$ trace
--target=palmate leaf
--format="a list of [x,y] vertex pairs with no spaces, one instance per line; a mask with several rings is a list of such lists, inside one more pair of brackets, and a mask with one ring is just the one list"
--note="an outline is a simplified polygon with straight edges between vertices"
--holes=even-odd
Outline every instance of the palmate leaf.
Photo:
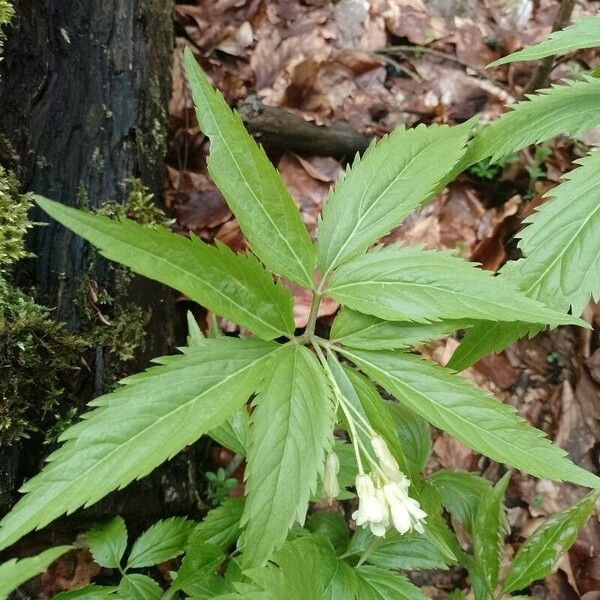
[[575,137],[600,124],[600,116],[597,108],[600,102],[600,79],[586,76],[581,81],[568,81],[562,85],[555,85],[551,88],[543,90],[512,106],[510,111],[506,113],[481,130],[472,141],[461,163],[463,169],[488,157],[495,162],[529,145],[541,142],[562,134]]
[[264,339],[293,335],[294,329],[291,293],[280,284],[275,284],[272,278],[252,255],[237,255],[224,245],[211,246],[196,238],[190,238],[175,234],[163,227],[144,227],[128,219],[115,220],[77,210],[36,195],[35,200],[46,213],[97,247],[104,257],[124,264],[140,274],[175,288],[208,309],[251,330]]
[[568,550],[575,541],[578,533],[583,527],[593,512],[600,492],[592,492],[575,505],[571,506],[551,517],[539,526],[520,548],[514,558],[503,585],[503,590],[508,593],[525,588],[533,582],[549,575],[558,559]]
[[356,258],[341,266],[333,275],[326,293],[341,303],[355,310],[374,315],[383,319],[412,321],[425,323],[445,319],[485,319],[495,321],[511,321],[518,320],[555,325],[582,322],[578,319],[554,311],[520,293],[515,287],[498,282],[490,273],[479,268],[474,264],[445,252],[423,250],[419,247],[389,246]]
[[493,62],[488,66],[497,66],[517,61],[529,61],[570,52],[580,49],[589,48],[600,46],[600,14],[590,17],[582,18],[562,30],[554,32],[544,41],[538,44],[525,48]]
[[[600,152],[594,152],[575,162],[581,166],[564,176],[562,183],[546,194],[548,201],[524,221],[528,225],[519,235],[519,247],[525,258],[507,263],[500,272],[500,277],[514,283],[529,297],[543,301],[557,310],[566,311],[571,308],[573,315],[580,315],[591,297],[600,299],[600,265],[597,259],[600,249]],[[478,323],[466,335],[449,362],[451,368],[462,370],[490,352],[498,352],[517,339],[525,335],[539,331],[528,323]]]
[[128,574],[122,578],[118,589],[116,598],[120,600],[122,599],[133,600],[160,600],[163,595],[163,591],[159,584],[149,577],[141,574]]
[[445,175],[449,173],[463,155],[467,132],[464,127],[429,126],[406,130],[400,128],[370,146],[361,158],[356,158],[352,166],[336,184],[331,194],[325,203],[317,234],[319,266],[324,279],[332,269],[350,258],[365,251],[368,247],[388,232],[421,203],[426,200],[438,190]]
[[312,287],[314,270],[316,263],[316,253],[296,206],[277,171],[270,162],[262,149],[246,131],[238,115],[230,110],[220,93],[214,90],[190,51],[187,47],[185,53],[185,66],[201,130],[210,138],[210,153],[207,162],[210,175],[221,191],[238,222],[254,253],[273,271],[305,287]]
[[303,519],[306,513],[310,496],[316,491],[317,475],[322,472],[325,449],[331,444],[334,412],[330,389],[324,372],[314,356],[304,346],[290,345],[281,349],[268,368],[269,376],[256,398],[252,421],[251,435],[246,472],[246,504],[242,521],[247,525],[242,542],[244,563],[248,566],[261,566],[270,556],[274,548],[281,546],[294,519]]
[[396,349],[446,337],[457,330],[469,327],[473,321],[465,320],[448,320],[431,323],[418,323],[402,321],[389,321],[380,319],[372,315],[362,313],[343,307],[338,313],[333,323],[330,335],[330,340],[353,348],[377,350],[382,349]]
[[600,487],[600,478],[571,463],[562,449],[551,444],[542,432],[530,426],[510,407],[493,398],[490,394],[472,385],[449,370],[439,367],[416,356],[401,352],[352,350],[344,347],[341,352],[402,403],[437,427],[449,433],[464,444],[496,461],[508,464],[540,478],[569,481],[590,487]]
[[243,340],[231,338],[205,340],[204,345],[181,356],[160,358],[161,365],[124,380],[124,386],[116,392],[100,397],[89,404],[95,408],[62,435],[63,446],[49,457],[49,462],[39,475],[28,481],[21,490],[26,493],[0,523],[0,548],[6,547],[31,530],[44,526],[60,515],[94,503],[111,491],[147,474],[154,468],[224,420],[245,402],[260,384],[268,357],[280,346],[259,340]]
[[427,596],[417,587],[412,584],[408,579],[404,577],[384,569],[372,566],[360,566],[355,569],[355,573],[359,583],[358,590],[357,599],[364,600],[427,600]]
[[6,600],[11,592],[19,586],[44,571],[58,558],[73,548],[70,546],[59,546],[45,551],[36,556],[19,560],[10,560],[0,565],[0,600]]

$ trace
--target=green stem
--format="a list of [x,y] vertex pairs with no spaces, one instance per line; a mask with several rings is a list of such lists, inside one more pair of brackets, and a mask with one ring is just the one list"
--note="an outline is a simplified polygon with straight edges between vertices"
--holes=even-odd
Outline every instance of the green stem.
[[321,294],[315,293],[312,299],[308,321],[303,337],[304,338],[310,339],[314,334],[318,312],[321,300]]

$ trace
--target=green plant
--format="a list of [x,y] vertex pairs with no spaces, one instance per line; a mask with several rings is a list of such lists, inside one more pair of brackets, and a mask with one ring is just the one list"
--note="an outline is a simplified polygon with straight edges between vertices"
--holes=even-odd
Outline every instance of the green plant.
[[[417,206],[431,198],[467,159],[481,153],[483,131],[468,145],[469,124],[458,127],[436,126],[398,129],[369,148],[345,173],[326,201],[314,245],[277,171],[206,78],[188,50],[185,61],[201,127],[212,143],[208,166],[247,239],[252,253],[237,255],[223,245],[210,246],[195,238],[176,235],[160,224],[144,227],[127,219],[116,220],[79,211],[36,196],[36,202],[54,218],[94,244],[104,256],[178,290],[216,314],[238,323],[257,337],[204,337],[192,321],[188,343],[180,355],[156,359],[157,366],[124,380],[121,389],[91,401],[92,410],[60,436],[64,443],[41,473],[23,485],[24,496],[0,524],[0,549],[9,546],[22,536],[141,477],[204,434],[231,441],[231,448],[247,458],[245,499],[229,500],[209,513],[187,541],[187,553],[166,597],[182,592],[193,598],[374,598],[424,598],[423,593],[395,571],[407,568],[444,568],[461,560],[470,565],[476,598],[485,598],[497,587],[500,535],[505,529],[501,508],[507,477],[494,487],[473,475],[453,474],[422,476],[431,448],[428,422],[449,433],[481,454],[539,477],[599,487],[600,479],[570,462],[564,452],[505,405],[450,371],[410,353],[410,345],[483,323],[530,323],[540,327],[583,323],[524,295],[505,277],[497,278],[450,254],[400,246],[373,246]],[[352,498],[356,492],[359,506],[352,516],[359,528],[351,538],[343,517],[306,517],[310,499]],[[313,300],[306,330],[295,335],[290,289],[282,285],[280,277],[312,290]],[[319,303],[326,294],[343,305],[326,340],[314,333]],[[463,515],[465,529],[473,534],[473,554],[464,552],[444,519],[444,510]],[[122,523],[108,526],[107,540],[121,540],[110,562],[120,569],[125,546]],[[157,587],[146,581],[147,592],[126,591],[130,597],[160,597]],[[385,389],[395,400],[383,400],[376,385]],[[249,418],[245,406],[250,398],[253,409]],[[452,493],[458,485],[470,493]]]

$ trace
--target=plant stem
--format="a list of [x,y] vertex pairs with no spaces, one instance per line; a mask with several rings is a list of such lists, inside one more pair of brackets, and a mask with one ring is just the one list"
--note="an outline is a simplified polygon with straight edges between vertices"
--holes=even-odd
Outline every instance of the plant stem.
[[303,337],[309,339],[314,335],[315,328],[318,315],[318,311],[321,299],[321,294],[315,293],[312,299],[308,321]]
[[[552,56],[546,57],[539,61],[537,66],[533,74],[522,93],[521,98],[545,86],[549,75],[552,69],[555,57],[553,54]],[[561,0],[560,6],[551,30],[554,32],[562,29],[568,25],[575,5],[575,0]]]

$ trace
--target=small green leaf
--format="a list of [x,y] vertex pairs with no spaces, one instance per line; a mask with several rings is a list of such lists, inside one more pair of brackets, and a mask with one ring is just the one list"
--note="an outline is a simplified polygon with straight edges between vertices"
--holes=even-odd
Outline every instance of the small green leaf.
[[210,138],[209,173],[219,188],[236,218],[254,253],[266,265],[275,272],[305,287],[312,288],[316,263],[316,253],[299,213],[279,174],[270,162],[263,151],[245,129],[238,115],[230,110],[220,93],[214,90],[194,58],[192,52],[186,47],[185,56],[186,73],[191,88],[199,124],[203,132]]
[[473,544],[475,560],[490,595],[494,591],[498,582],[501,555],[505,537],[509,529],[503,502],[505,493],[511,474],[507,473],[495,486],[482,496],[477,511],[473,528]]
[[193,347],[201,345],[205,337],[200,328],[192,312],[188,310],[186,314],[186,318],[188,327],[187,346]]
[[275,281],[251,254],[237,255],[223,244],[208,245],[196,237],[187,237],[173,233],[163,226],[145,227],[129,219],[115,220],[77,210],[35,195],[36,203],[53,218],[96,246],[104,257],[122,263],[138,273],[176,289],[213,312],[223,316],[253,331],[261,338],[268,339],[292,335],[294,331],[291,292]]
[[551,573],[555,563],[573,544],[579,532],[585,524],[595,508],[600,492],[592,492],[586,496],[579,502],[549,518],[537,528],[521,547],[514,558],[512,564],[504,582],[503,590],[507,593],[524,588],[534,581],[542,579]]
[[432,449],[430,428],[428,422],[422,417],[400,403],[387,401],[386,405],[390,413],[393,424],[396,429],[406,456],[408,465],[408,473],[413,480],[418,480],[430,457]]
[[361,529],[369,539],[361,550],[360,554],[364,555],[364,560],[370,564],[384,569],[397,570],[436,569],[447,570],[447,564],[445,556],[425,535],[413,533],[402,535],[390,531],[384,538],[378,538],[374,536],[366,529]]
[[242,543],[245,564],[249,566],[263,565],[275,548],[283,543],[288,531],[295,519],[303,520],[311,494],[316,492],[317,474],[322,473],[325,449],[331,444],[334,410],[328,383],[322,368],[306,347],[292,345],[281,348],[268,368],[269,378],[255,400],[256,407],[252,415],[251,440],[246,471],[246,504],[242,521],[247,524]]
[[329,540],[331,544],[338,554],[342,553],[347,547],[349,540],[349,530],[345,518],[340,513],[325,511],[319,511],[309,516],[306,523],[306,528],[313,533],[321,534]]
[[201,541],[207,544],[215,546],[223,550],[235,542],[238,537],[241,527],[240,523],[244,509],[244,500],[237,498],[228,498],[223,501],[221,505],[211,510],[197,527],[190,539],[190,543],[195,540]]
[[600,123],[597,107],[600,100],[600,79],[585,75],[582,81],[566,81],[564,85],[555,85],[511,106],[511,110],[482,129],[470,143],[461,165],[464,168],[492,156],[492,162],[498,162],[505,157],[532,144],[537,144],[562,134],[577,137]]
[[411,583],[404,577],[374,566],[362,566],[355,569],[356,574],[359,582],[359,590],[357,598],[361,600],[427,600],[427,596],[418,588]]
[[429,480],[439,492],[443,506],[452,516],[458,520],[468,533],[472,533],[473,525],[482,496],[488,493],[490,489],[490,482],[482,477],[471,472],[441,469],[430,475]]
[[92,584],[78,589],[61,592],[53,597],[53,600],[105,600],[112,594],[117,591],[118,587],[100,586]]
[[19,560],[13,559],[6,562],[0,565],[0,600],[6,600],[11,592],[30,579],[43,572],[58,558],[67,552],[73,549],[71,546],[59,546],[47,550],[36,556]]
[[340,310],[333,323],[330,335],[331,341],[355,348],[376,350],[383,349],[396,349],[446,337],[459,329],[467,328],[472,322],[467,320],[450,320],[426,324],[400,321],[386,321],[371,315],[360,313],[344,307]]
[[125,600],[161,600],[163,595],[163,591],[159,584],[149,577],[139,574],[128,574],[121,579],[117,593],[117,598]]
[[542,304],[527,297],[505,281],[500,283],[490,272],[477,268],[475,264],[445,252],[424,250],[419,247],[402,247],[394,245],[369,252],[342,265],[332,276],[327,294],[339,302],[355,310],[374,315],[382,319],[412,321],[425,323],[445,319],[476,319],[496,321],[522,321],[555,325],[564,324],[586,324],[580,320],[547,308]]
[[29,531],[43,526],[62,514],[95,502],[111,491],[141,477],[216,426],[241,406],[260,385],[269,356],[281,346],[254,339],[224,338],[205,340],[201,348],[185,349],[186,355],[158,358],[161,365],[126,379],[119,390],[96,399],[90,405],[95,408],[60,437],[65,442],[41,473],[27,482],[22,489],[26,494],[0,523],[0,548],[8,546]]
[[127,568],[137,568],[153,566],[177,556],[183,552],[189,536],[196,524],[186,518],[174,518],[158,521],[142,534],[134,543],[127,562]]
[[188,594],[193,596],[197,591],[201,590],[213,579],[215,571],[226,558],[222,550],[213,545],[205,543],[199,536],[192,536],[186,549],[186,554],[171,586],[169,590],[172,593],[178,591],[184,591]]
[[210,437],[225,447],[242,456],[246,456],[250,425],[250,418],[246,407],[242,407],[237,411],[232,414],[229,418],[220,425],[209,432]]
[[550,56],[564,54],[575,50],[600,46],[600,15],[596,15],[579,19],[571,25],[559,31],[552,32],[546,40],[538,44],[527,47],[495,61],[488,66],[492,67],[518,61],[531,61]]
[[324,281],[332,269],[362,252],[397,225],[416,207],[438,191],[445,175],[450,172],[463,154],[467,131],[462,127],[432,126],[428,127],[422,126],[407,130],[400,128],[370,146],[361,159],[357,156],[352,166],[338,181],[323,207],[322,219],[317,227],[319,265]]
[[408,353],[388,351],[374,351],[342,349],[341,353],[357,365],[374,380],[402,403],[437,427],[451,434],[466,445],[496,461],[508,464],[541,478],[569,481],[590,487],[600,487],[600,479],[569,461],[564,451],[551,443],[542,432],[530,426],[516,413],[515,409],[496,400],[489,393],[474,386],[452,372]]
[[109,568],[119,568],[121,560],[124,554],[127,544],[128,537],[125,523],[122,517],[118,516],[108,521],[94,526],[86,535],[86,540],[95,562],[101,566]]

